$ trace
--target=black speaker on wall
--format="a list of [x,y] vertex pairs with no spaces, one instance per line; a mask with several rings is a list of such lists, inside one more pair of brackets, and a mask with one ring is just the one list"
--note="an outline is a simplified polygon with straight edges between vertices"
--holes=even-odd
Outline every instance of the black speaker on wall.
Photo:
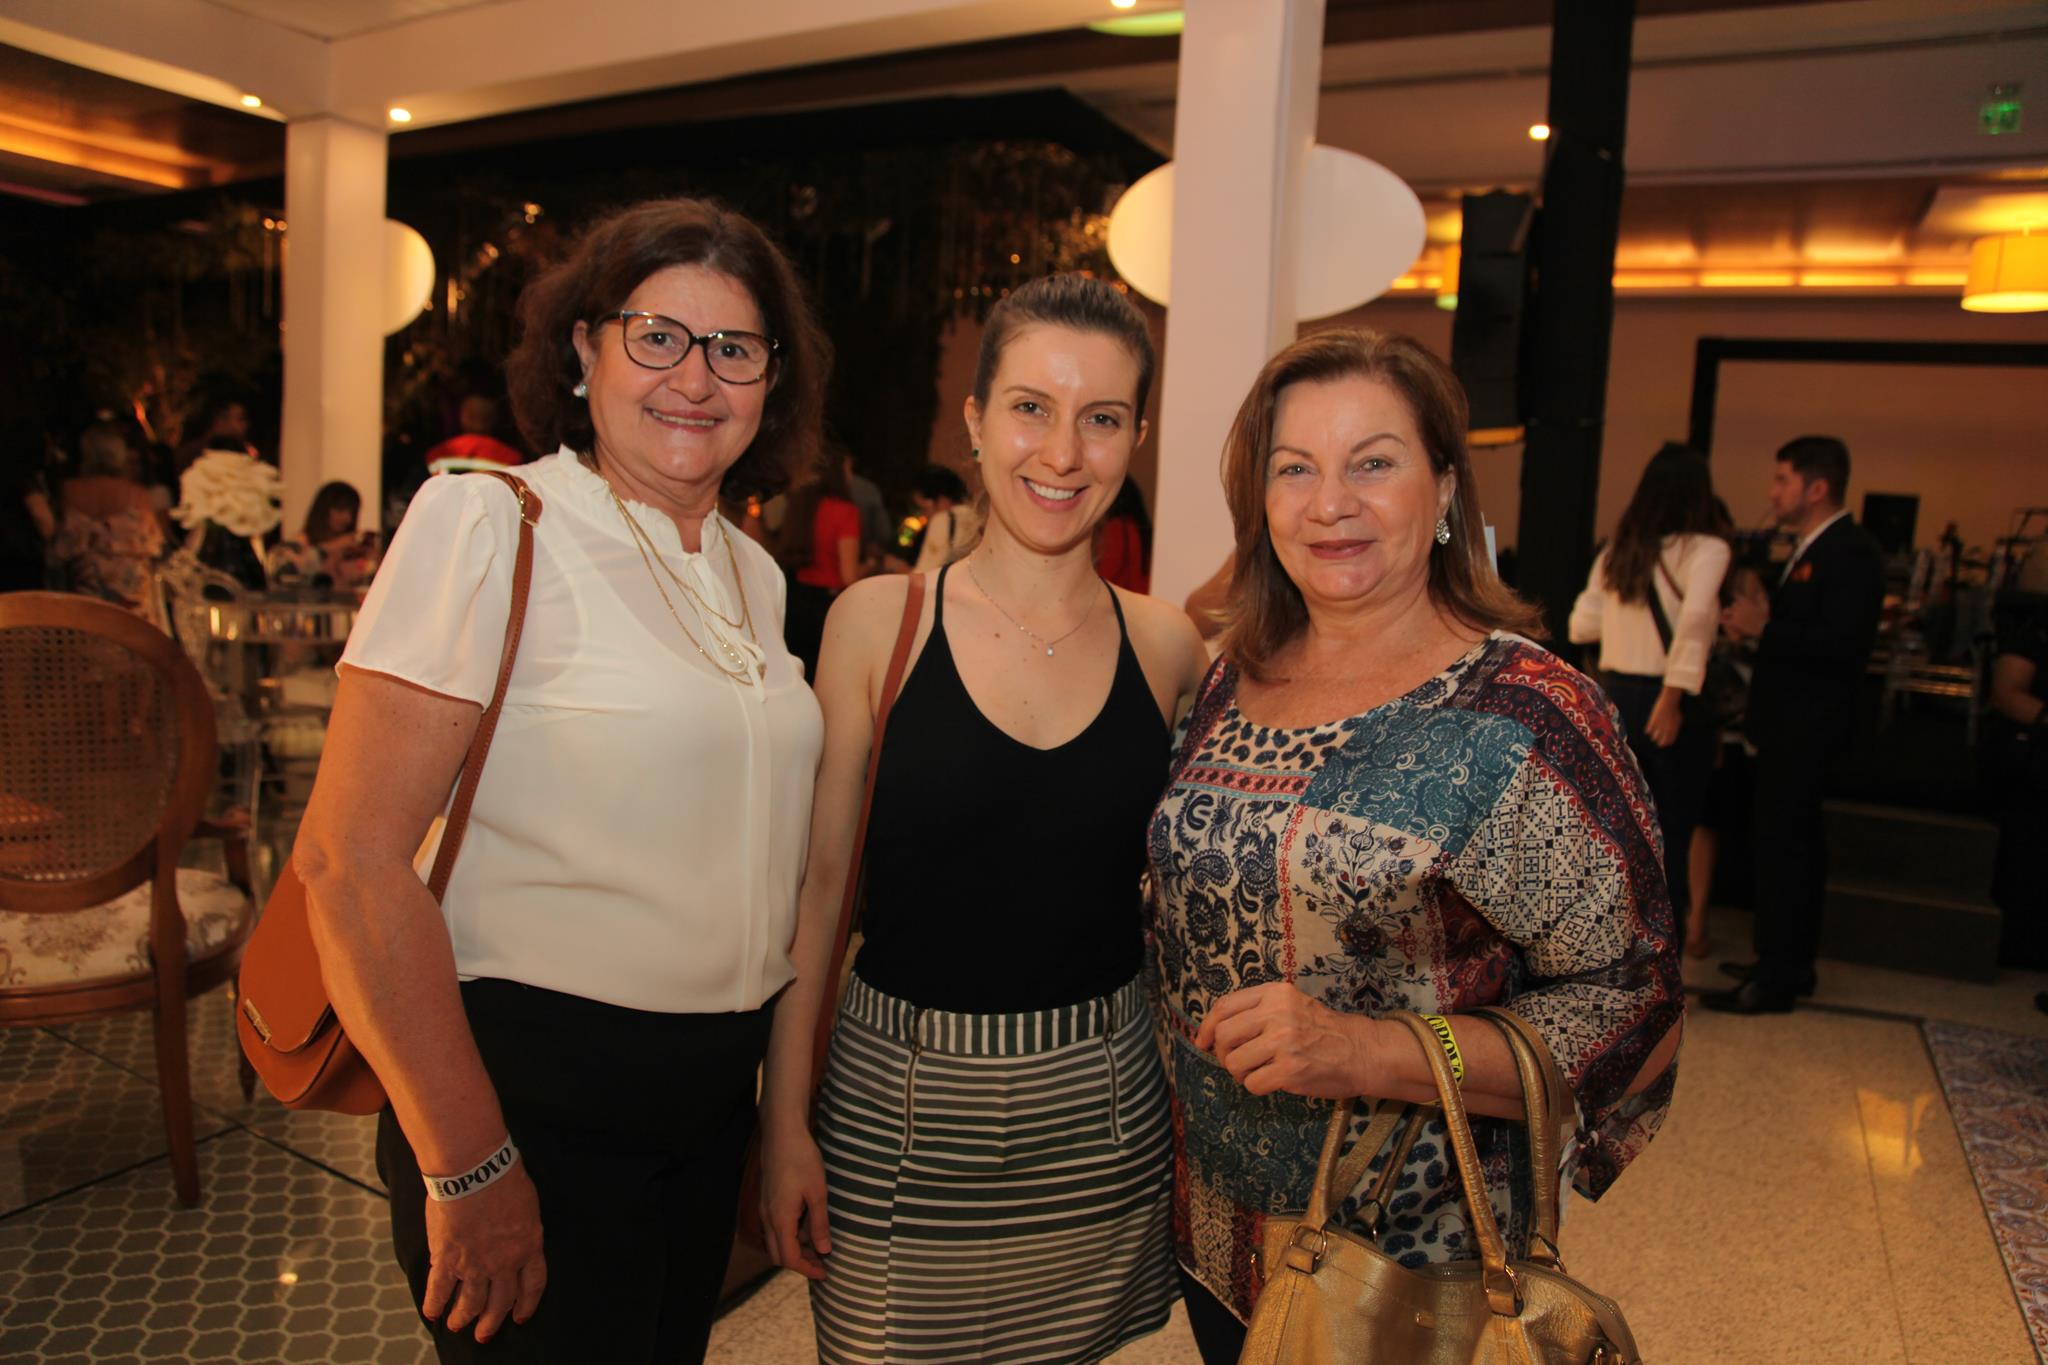
[[1518,365],[1527,281],[1526,252],[1533,205],[1529,195],[1494,192],[1463,197],[1461,255],[1451,346],[1451,365],[1466,391],[1471,409],[1470,426],[1475,429],[1517,426],[1522,421],[1518,390]]
[[1920,497],[1915,494],[1871,492],[1865,494],[1861,524],[1886,553],[1910,552],[1914,547]]

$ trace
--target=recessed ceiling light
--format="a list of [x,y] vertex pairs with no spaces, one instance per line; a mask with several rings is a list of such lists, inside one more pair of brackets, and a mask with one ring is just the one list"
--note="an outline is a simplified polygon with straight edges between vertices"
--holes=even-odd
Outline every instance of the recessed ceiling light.
[[1136,0],[1110,0],[1112,7],[1119,10],[1128,10],[1135,7]]
[[240,103],[247,108],[254,109],[262,107],[263,100],[254,94],[243,94],[240,98]]
[[1552,131],[1550,126],[1546,123],[1538,122],[1529,126],[1528,135],[1531,140],[1542,141],[1549,139]]
[[388,111],[388,116],[391,122],[399,124],[409,123],[413,116],[407,108],[393,106]]

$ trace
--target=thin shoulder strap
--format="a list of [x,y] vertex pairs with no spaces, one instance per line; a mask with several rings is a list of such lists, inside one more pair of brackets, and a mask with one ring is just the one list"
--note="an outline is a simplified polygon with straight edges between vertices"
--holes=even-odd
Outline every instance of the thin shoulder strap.
[[[864,853],[875,785],[887,722],[900,688],[921,617],[925,590],[924,575],[913,573],[906,577],[906,601],[879,698],[868,754],[861,801],[829,968],[825,978],[828,996],[821,1007],[813,1042],[811,1088],[814,1092],[822,1078],[827,1048],[837,1015],[831,992],[836,992],[850,943],[862,886]],[[936,613],[944,597],[941,590],[935,603],[934,633],[937,628]]]
[[496,470],[479,472],[508,484],[519,500],[519,529],[511,600],[498,676],[491,700],[480,718],[460,775],[429,882],[429,890],[438,903],[444,894],[461,845],[480,778],[505,701],[522,633],[530,593],[534,553],[534,530],[544,511],[542,501],[521,478]]

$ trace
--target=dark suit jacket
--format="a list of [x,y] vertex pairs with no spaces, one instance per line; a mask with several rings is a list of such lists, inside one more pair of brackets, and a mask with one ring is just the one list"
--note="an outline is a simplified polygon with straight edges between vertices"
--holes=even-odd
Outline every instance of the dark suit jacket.
[[1760,749],[1827,751],[1845,746],[1851,734],[1855,702],[1875,639],[1883,598],[1883,558],[1875,540],[1846,516],[1823,532],[1793,566],[1790,576],[1772,592],[1770,621],[1760,639],[1747,710],[1747,733]]

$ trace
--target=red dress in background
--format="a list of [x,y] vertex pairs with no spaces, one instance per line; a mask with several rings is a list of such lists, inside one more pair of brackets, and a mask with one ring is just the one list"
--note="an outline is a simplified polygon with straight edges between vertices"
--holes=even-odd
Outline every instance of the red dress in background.
[[847,499],[826,494],[819,499],[813,518],[809,561],[796,571],[798,582],[836,592],[842,591],[847,585],[841,574],[837,545],[849,538],[858,544],[861,533],[860,513],[854,503]]
[[1128,517],[1112,516],[1104,521],[1099,529],[1095,560],[1097,572],[1112,585],[1140,594],[1149,593],[1149,571],[1145,561],[1143,537],[1137,522]]

